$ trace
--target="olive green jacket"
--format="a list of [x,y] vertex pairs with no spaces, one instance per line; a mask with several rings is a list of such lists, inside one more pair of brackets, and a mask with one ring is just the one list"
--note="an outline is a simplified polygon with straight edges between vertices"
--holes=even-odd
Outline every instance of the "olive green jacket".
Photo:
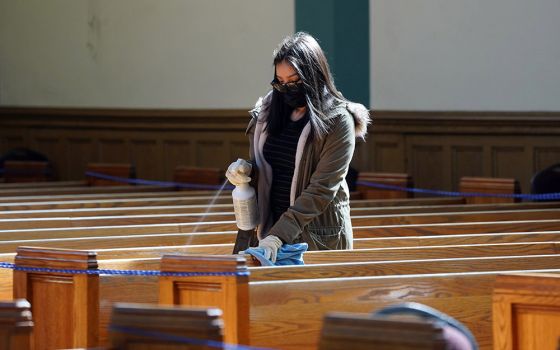
[[310,121],[305,126],[298,142],[295,158],[295,166],[290,199],[290,207],[273,226],[269,197],[272,178],[272,169],[263,157],[263,147],[267,137],[266,126],[266,115],[271,93],[258,101],[254,109],[250,111],[252,117],[247,128],[250,144],[250,155],[257,181],[257,194],[260,220],[256,235],[261,239],[268,235],[276,235],[286,243],[308,242],[310,250],[337,249],[351,249],[353,236],[350,218],[349,191],[345,179],[354,150],[356,137],[364,138],[367,132],[367,126],[370,121],[368,110],[362,105],[354,103],[337,103],[326,113],[330,127],[326,136],[322,138],[312,137]]

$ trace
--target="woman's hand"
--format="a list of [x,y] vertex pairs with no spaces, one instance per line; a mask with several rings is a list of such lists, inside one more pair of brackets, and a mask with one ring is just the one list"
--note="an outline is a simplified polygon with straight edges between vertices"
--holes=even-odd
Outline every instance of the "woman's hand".
[[275,263],[277,258],[277,252],[279,248],[283,245],[282,241],[276,236],[270,235],[259,241],[258,248],[263,248],[264,252],[264,256],[272,262]]
[[241,185],[239,184],[249,183],[251,180],[250,176],[252,168],[252,165],[248,162],[242,159],[239,159],[235,162],[231,163],[226,172],[226,176],[230,183],[236,186]]

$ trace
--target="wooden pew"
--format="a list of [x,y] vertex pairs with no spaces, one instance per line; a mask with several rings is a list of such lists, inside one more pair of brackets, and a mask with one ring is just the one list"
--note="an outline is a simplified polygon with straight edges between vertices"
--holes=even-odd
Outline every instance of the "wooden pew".
[[[38,195],[21,194],[17,195],[0,197],[3,209],[9,209],[14,205],[18,206],[23,204],[31,206],[41,206],[46,204],[59,203],[70,208],[80,206],[82,202],[87,204],[94,200],[100,200],[109,203],[114,201],[126,203],[128,198],[137,201],[141,204],[154,200],[169,200],[167,201],[180,200],[186,198],[190,198],[193,196],[203,196],[207,199],[214,197],[216,193],[211,191],[195,191],[191,192],[177,191],[144,191],[139,185],[133,188],[141,188],[138,192],[133,191],[123,192],[110,192],[116,189],[112,187],[91,189],[100,193],[84,194],[60,194]],[[228,192],[224,192],[221,196],[226,196],[231,199],[231,195],[227,195]]]
[[[223,191],[221,195],[216,196],[216,192],[204,191],[182,191],[184,192],[149,193],[151,192],[106,194],[49,196],[25,196],[3,197],[0,206],[0,211],[19,210],[67,209],[106,207],[118,207],[168,205],[185,205],[194,204],[191,199],[196,196],[205,198],[199,198],[199,203],[209,203],[215,200],[216,203],[225,203],[231,205],[232,201],[230,191]],[[428,205],[454,205],[465,204],[463,198],[419,198],[407,200],[352,200],[352,207],[367,207],[411,206]],[[94,205],[99,201],[99,205]]]
[[550,274],[514,274],[497,276],[493,296],[493,321],[494,349],[504,350],[523,349],[553,349],[557,344],[557,340],[560,336],[560,275]]
[[[66,195],[2,197],[0,205],[0,211],[19,210],[65,209],[106,207],[169,205],[183,205],[194,204],[191,199],[195,196],[204,198],[198,198],[198,203],[208,203],[213,202],[231,204],[231,191],[222,191],[222,195],[216,196],[216,191],[189,191],[187,192],[167,192],[111,193]],[[454,205],[465,204],[464,198],[439,198],[429,198],[382,200],[352,200],[352,207],[376,207],[434,205]]]
[[[214,168],[207,168],[184,166],[177,166],[174,171],[174,182],[182,183],[206,185],[221,186],[225,183],[226,179],[225,177],[225,173],[222,169]],[[187,190],[191,190],[186,188],[185,188]]]
[[69,187],[73,187],[86,186],[86,181],[55,181],[37,182],[15,183],[0,183],[0,190],[9,189],[34,188],[50,188]]
[[380,350],[446,350],[446,345],[442,327],[431,321],[410,317],[377,317],[370,314],[332,312],[325,315],[320,335],[319,350],[344,350],[348,349],[365,350],[375,349]]
[[4,201],[4,197],[0,203],[0,212],[4,212],[16,210],[38,210],[61,209],[103,208],[126,207],[158,206],[171,205],[208,205],[209,203],[220,204],[227,204],[231,203],[231,196],[226,195],[217,197],[210,196],[206,194],[190,195],[183,195],[190,192],[182,192],[183,196],[167,196],[173,192],[169,192],[164,196],[146,196],[142,196],[143,193],[129,193],[132,195],[122,198],[111,198],[110,195],[103,195],[98,199],[96,195],[88,196],[79,196],[83,199],[78,199],[74,196],[68,196],[59,201],[52,198],[42,197],[36,201],[22,201],[22,197],[17,197],[12,201]]
[[[209,213],[220,212],[229,215],[232,219],[234,216],[232,203],[214,204],[211,206],[205,204],[193,205],[173,205],[157,206],[106,208],[60,209],[34,210],[20,210],[0,211],[0,219],[42,218],[61,217],[76,218],[97,216],[96,217],[111,216],[176,214],[197,213]],[[514,210],[533,209],[547,209],[560,208],[560,202],[527,202],[525,203],[509,203],[470,205],[461,205],[443,206],[439,205],[427,206],[404,206],[382,207],[351,207],[351,214],[354,216],[399,214],[461,212]]]
[[[163,223],[183,223],[208,221],[224,223],[229,223],[231,231],[236,229],[235,221],[232,213],[209,212],[205,213],[170,214],[152,215],[107,216],[91,217],[76,217],[72,218],[66,217],[38,218],[6,219],[0,219],[0,229],[50,228],[73,227],[111,226],[126,225],[145,225]],[[560,219],[560,208],[548,208],[546,209],[533,209],[482,211],[472,212],[426,213],[352,216],[352,226],[360,226],[441,223],[501,221]]]
[[[482,196],[469,196],[465,197],[466,203],[508,203],[519,202],[518,198],[498,197],[487,197],[485,194],[489,195],[494,194],[511,195],[520,193],[520,187],[518,181],[514,179],[504,178],[465,177],[460,178],[459,192],[478,193],[483,194]],[[413,187],[413,180],[408,174],[394,173],[359,173],[358,181],[370,182],[401,187]],[[409,198],[413,197],[413,192],[383,189],[358,185],[358,190],[362,195],[362,197],[367,199],[376,198]]]
[[[536,246],[544,247],[548,244],[553,244],[549,247],[555,247],[555,243],[560,240],[560,231],[552,231],[548,232],[510,233],[460,235],[459,237],[452,235],[411,237],[377,238],[354,239],[354,250],[371,251],[405,248],[437,247],[446,246],[450,248],[454,247],[485,246],[489,247],[498,246],[511,247],[517,249],[525,249],[524,247],[530,246],[532,251]],[[110,248],[94,249],[100,258],[107,259],[129,258],[134,253],[134,257],[145,258],[156,258],[166,254],[229,254],[233,248],[233,243],[219,244],[183,245],[159,246],[141,246],[121,248]],[[0,261],[12,262],[16,251],[12,253],[0,253]],[[324,254],[344,255],[349,251],[323,251]],[[305,253],[312,257],[316,252],[310,252]],[[452,249],[445,251],[450,253]],[[525,250],[523,254],[529,254]]]
[[[560,254],[559,242],[543,242],[492,244],[478,243],[474,241],[467,245],[445,245],[445,240],[439,240],[436,246],[413,246],[396,248],[389,245],[366,249],[358,249],[350,251],[324,251],[306,252],[304,258],[306,265],[315,264],[371,261],[391,261],[487,257],[514,256],[547,255]],[[185,246],[167,247],[136,247],[132,249],[109,249],[95,250],[99,261],[110,264],[113,269],[141,269],[149,265],[151,269],[159,269],[158,259],[164,255],[175,254],[193,254],[226,255],[232,251],[232,244],[220,245]],[[0,270],[0,298],[7,299],[11,298],[12,292],[12,274],[10,269]],[[14,262],[15,253],[0,254],[0,261],[9,263]],[[560,239],[560,234],[555,238]]]
[[76,187],[45,188],[25,189],[8,189],[0,190],[0,198],[4,202],[4,197],[7,197],[6,200],[16,201],[20,201],[25,199],[18,199],[13,197],[32,196],[42,196],[65,195],[88,194],[128,193],[153,192],[161,192],[170,191],[174,189],[170,187],[152,186],[115,186],[107,187],[101,186],[85,187],[80,186]]
[[[224,308],[224,319],[226,323],[226,340],[244,342],[248,334],[232,334],[232,327],[239,326],[229,321],[233,314],[235,320],[248,317],[248,314],[241,315],[239,308],[243,308],[244,301],[248,301],[248,297],[239,290],[251,288],[253,284],[279,282],[279,278],[285,278],[272,270],[290,271],[295,267],[280,268],[261,267],[248,269],[252,272],[250,285],[248,276],[228,276],[160,277],[160,301],[168,304],[171,297],[174,304],[187,304],[194,302],[210,303],[226,303],[215,306]],[[99,290],[102,310],[102,314],[107,314],[108,301],[157,302],[157,293],[153,276],[99,276],[99,285],[90,280],[89,286],[79,282],[78,277],[95,277],[78,273],[77,277],[66,277],[68,292],[58,290],[59,294],[79,295],[83,293]],[[183,256],[164,256],[160,270],[169,272],[202,271],[247,271],[243,257],[229,256],[193,257]],[[71,257],[73,268],[77,268],[75,261],[79,258],[91,257],[92,253],[82,253],[77,256],[70,254],[63,256],[57,251],[54,256],[43,250],[39,251],[25,249],[20,252],[21,257],[17,261],[22,266],[60,267],[69,264],[65,260]],[[34,287],[28,283],[44,282],[40,288],[48,288],[49,273],[15,271],[14,297],[26,296],[33,298],[29,293]],[[549,256],[545,257],[522,257],[515,259],[510,259],[504,268],[508,270],[519,268],[557,268],[560,263],[558,257]],[[332,278],[320,278],[326,276],[337,276],[336,271],[346,264],[332,264],[314,272],[313,265],[305,266],[297,273],[289,274],[295,278],[310,278],[323,281]],[[457,271],[472,270],[474,261],[470,259],[461,264],[458,260],[446,271]],[[378,262],[378,267],[391,265],[390,273],[405,273],[404,267],[398,268],[399,262]],[[486,262],[484,270],[492,270],[491,264],[496,262],[495,269],[501,268],[498,259],[480,258]],[[79,307],[81,301],[75,300],[72,305],[60,306],[51,305],[44,307]],[[82,308],[90,309],[92,303],[100,302],[82,300]],[[95,268],[89,259],[89,264],[82,264],[81,269]],[[236,302],[225,301],[225,296],[233,297]],[[32,304],[40,302],[40,298],[30,299]],[[99,268],[109,267],[99,260]],[[434,274],[429,267],[422,272]],[[210,296],[200,295],[202,291],[210,292]],[[353,269],[347,271],[353,276],[363,273],[353,273]],[[253,293],[251,289],[251,309],[253,306]],[[54,283],[55,288],[63,288],[59,283]],[[410,266],[411,262],[402,262],[402,266],[406,265]],[[49,292],[45,290],[40,294],[45,296]],[[424,261],[425,266],[435,263]],[[295,279],[285,283],[298,283]],[[35,324],[41,325],[39,317]],[[80,288],[87,288],[87,291],[79,291]],[[376,263],[363,263],[369,266]],[[134,290],[131,296],[127,291]],[[65,333],[70,337],[73,333]],[[252,282],[258,279],[262,282]],[[209,289],[212,284],[216,286]]]
[[31,334],[33,330],[33,323],[30,310],[31,306],[27,300],[17,299],[18,300],[0,302],[0,349],[5,350],[31,350]]
[[[492,257],[544,255],[553,255],[560,254],[560,242],[548,241],[524,243],[476,243],[465,245],[445,245],[446,241],[440,240],[440,245],[394,247],[389,245],[382,246],[375,248],[367,248],[350,250],[308,251],[304,253],[305,265],[332,263],[414,260],[437,259],[448,259],[486,257]],[[121,268],[129,268],[135,264],[130,260],[139,259],[156,261],[164,255],[181,254],[228,255],[231,251],[233,244],[219,244],[215,245],[201,245],[161,247],[138,247],[123,249],[110,249],[90,250],[97,254],[98,261],[110,259],[112,263],[118,261],[122,262]],[[14,262],[16,252],[0,254],[0,262]]]
[[[143,350],[150,349],[155,350],[159,349],[172,350],[200,349],[209,350],[223,347],[210,345],[223,343],[223,322],[221,318],[221,310],[213,308],[188,308],[173,306],[161,306],[150,304],[116,303],[113,307],[109,329],[109,337],[111,348],[125,350]],[[213,342],[207,345],[199,345],[203,341]]]
[[[472,272],[468,273],[447,273],[389,276],[310,279],[279,281],[275,280],[245,283],[240,279],[229,284],[234,288],[240,285],[241,292],[248,287],[249,291],[245,294],[250,300],[248,309],[236,308],[234,302],[214,306],[223,308],[227,340],[228,319],[227,314],[244,314],[243,322],[238,323],[238,333],[250,337],[250,345],[278,347],[285,349],[307,348],[316,347],[321,318],[327,311],[361,312],[378,308],[399,302],[414,301],[426,304],[452,316],[466,325],[474,334],[482,349],[491,349],[491,296],[496,272]],[[215,289],[211,291],[200,291],[200,286],[196,285],[197,278],[173,278],[161,277],[160,282],[160,301],[171,304],[187,302],[194,305],[206,298],[206,294],[214,295],[212,304],[219,302],[221,293],[228,295],[226,291]],[[198,282],[204,284],[215,283],[225,288],[225,283],[218,279],[200,278]],[[545,269],[544,271],[560,273],[558,269],[553,270]],[[237,310],[229,311],[232,307]]]
[[[201,222],[190,223],[170,223],[139,225],[97,226],[92,227],[46,228],[16,229],[0,230],[0,241],[44,239],[93,237],[110,236],[145,235],[150,234],[155,235],[169,233],[191,233],[196,232],[233,233],[237,232],[234,221],[218,222]],[[515,232],[531,232],[556,230],[560,228],[560,219],[532,220],[510,221],[482,222],[445,223],[427,224],[364,226],[353,226],[354,238],[410,236],[486,233]]]
[[[103,227],[85,228],[59,229],[15,230],[0,231],[0,253],[6,253],[13,252],[20,245],[40,244],[46,247],[77,249],[93,249],[153,246],[188,245],[231,243],[235,241],[237,231],[229,230],[229,225],[217,224],[193,224],[178,224],[160,225]],[[402,233],[394,227],[392,229],[368,227],[364,229],[356,228],[354,232],[354,238],[370,238],[375,237],[388,239],[398,237],[413,236],[455,235],[460,236],[471,232],[487,234],[487,233],[518,232],[524,233],[531,232],[549,232],[559,229],[560,220],[541,222],[512,222],[499,226],[494,223],[487,223],[483,225],[477,225],[466,223],[455,226],[436,227],[420,226],[407,230],[403,227]],[[454,232],[454,228],[462,229]],[[472,230],[468,229],[471,224]]]
[[7,183],[15,183],[36,182],[52,180],[53,176],[51,165],[48,161],[24,161],[8,160],[4,162],[4,176],[3,180]]
[[[99,328],[90,326],[99,323],[99,287],[98,276],[84,274],[36,273],[29,273],[22,271],[14,271],[14,299],[26,299],[31,303],[34,323],[33,339],[32,343],[37,344],[42,349],[59,349],[73,347],[91,347],[98,346]],[[25,256],[21,255],[16,258],[16,262],[22,266],[47,267],[53,269],[71,269],[83,271],[97,268],[95,253],[84,251],[57,251],[47,263],[39,253],[31,252]],[[56,320],[47,327],[37,327],[47,319]]]
[[[386,173],[364,172],[360,172],[358,176],[358,181],[363,181],[406,188],[407,187],[413,187],[413,181],[411,175],[400,173]],[[373,187],[369,187],[358,184],[356,187],[363,199],[383,199],[406,198],[412,198],[414,193],[404,191],[380,189]]]
[[361,226],[353,226],[354,237],[360,238],[373,236],[377,237],[416,236],[453,235],[484,233],[521,232],[531,232],[557,230],[558,220],[553,219],[551,220],[532,220],[510,221],[473,222],[453,223],[420,224],[402,225]]
[[129,184],[123,184],[123,183],[105,179],[93,176],[88,176],[87,173],[90,172],[97,173],[114,177],[118,177],[128,179],[132,179],[136,178],[135,169],[133,165],[129,163],[88,163],[86,170],[86,182],[88,186],[125,186]]
[[415,247],[430,246],[453,245],[490,244],[524,243],[539,242],[552,242],[560,239],[560,231],[547,231],[543,232],[524,232],[502,233],[469,234],[453,235],[423,236],[386,237],[374,238],[362,238],[354,239],[354,248],[357,249],[388,247]]
[[[517,180],[508,178],[493,178],[471,177],[462,177],[459,184],[460,192],[495,194],[503,194],[507,195],[512,194],[517,194],[521,193],[519,184]],[[515,198],[499,197],[474,197],[466,197],[467,203],[473,204],[476,203],[508,203],[519,202],[519,199]]]

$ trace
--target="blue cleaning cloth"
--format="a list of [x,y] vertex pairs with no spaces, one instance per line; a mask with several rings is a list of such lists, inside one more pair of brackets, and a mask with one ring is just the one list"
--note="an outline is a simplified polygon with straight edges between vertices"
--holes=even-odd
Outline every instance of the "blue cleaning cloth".
[[262,266],[268,266],[297,265],[304,265],[303,253],[307,251],[308,247],[308,243],[298,243],[296,244],[285,244],[281,247],[279,249],[277,253],[277,258],[275,263],[273,263],[268,259],[264,257],[264,248],[253,247],[246,249],[245,253],[251,255],[256,258],[260,262]]

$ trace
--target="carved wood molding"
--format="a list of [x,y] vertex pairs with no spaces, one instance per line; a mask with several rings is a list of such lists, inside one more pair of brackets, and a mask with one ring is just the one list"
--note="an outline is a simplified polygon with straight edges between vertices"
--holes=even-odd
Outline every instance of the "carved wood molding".
[[[167,130],[203,130],[230,131],[245,130],[249,117],[248,110],[238,109],[143,109],[121,108],[78,108],[0,107],[0,125],[4,126],[37,128],[38,127],[89,129]],[[379,111],[374,110],[372,132],[377,133],[433,133],[458,134],[465,133],[492,134],[525,134],[556,135],[560,134],[560,112],[453,111]]]

